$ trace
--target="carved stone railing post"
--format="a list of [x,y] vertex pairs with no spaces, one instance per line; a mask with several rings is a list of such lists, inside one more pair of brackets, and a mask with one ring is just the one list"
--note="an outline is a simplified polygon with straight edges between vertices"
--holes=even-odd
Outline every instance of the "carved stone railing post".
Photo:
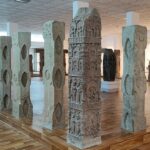
[[11,94],[11,50],[12,44],[11,37],[5,36],[0,36],[0,62],[1,60],[0,67],[0,111],[3,110],[7,110],[11,111],[12,107]]
[[63,89],[65,78],[65,71],[63,63],[64,63],[63,50],[63,43],[65,36],[65,25],[63,22],[53,21],[49,21],[44,24],[43,28],[44,46],[44,62],[43,75],[45,95],[44,98],[44,103],[43,122],[43,126],[50,129],[64,127],[65,123],[64,109],[63,104]]
[[133,132],[142,130],[146,128],[146,122],[144,109],[145,103],[146,82],[145,71],[145,50],[147,43],[147,29],[144,27],[138,25],[134,25],[132,26],[128,26],[123,28],[123,36],[124,58],[123,77],[122,81],[123,95],[124,108],[123,109],[122,128],[128,131]]
[[69,143],[81,149],[100,144],[101,143],[100,126],[100,85],[100,77],[101,73],[100,69],[101,55],[101,21],[98,13],[96,9],[80,8],[77,15],[73,20],[71,26],[69,42],[69,123],[67,139],[68,143]]
[[17,118],[24,117],[31,119],[32,119],[33,111],[32,102],[31,104],[30,95],[30,86],[31,80],[30,76],[29,63],[29,50],[31,43],[31,33],[25,32],[19,32],[15,34],[14,34],[12,38],[13,46],[13,59],[12,70],[13,74],[12,79],[12,93],[13,111],[13,116]]

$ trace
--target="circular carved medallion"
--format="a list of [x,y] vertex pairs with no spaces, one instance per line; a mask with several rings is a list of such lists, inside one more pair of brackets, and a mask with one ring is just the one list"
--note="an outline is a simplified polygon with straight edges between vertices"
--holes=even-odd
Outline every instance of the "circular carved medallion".
[[62,74],[60,69],[57,69],[54,75],[54,85],[56,88],[60,88],[62,85],[63,79]]

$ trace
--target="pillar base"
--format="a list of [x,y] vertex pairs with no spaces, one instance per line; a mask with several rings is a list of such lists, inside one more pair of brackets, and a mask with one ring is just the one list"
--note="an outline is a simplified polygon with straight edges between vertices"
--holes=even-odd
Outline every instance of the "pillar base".
[[[94,146],[102,144],[101,143],[101,137],[91,138],[93,139],[87,138],[85,138],[85,140],[84,138],[80,139],[79,138],[79,137],[72,135],[69,134],[67,138],[67,143],[72,145],[80,149],[84,149]],[[83,141],[82,139],[83,139],[84,139]]]
[[119,84],[117,80],[113,81],[101,81],[101,91],[104,92],[113,93],[114,92],[118,92],[119,88]]

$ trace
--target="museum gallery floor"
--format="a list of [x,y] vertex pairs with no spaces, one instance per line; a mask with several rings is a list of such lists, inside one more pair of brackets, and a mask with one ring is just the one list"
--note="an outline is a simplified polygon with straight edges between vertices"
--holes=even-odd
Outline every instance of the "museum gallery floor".
[[[66,129],[59,129],[51,131],[46,129],[41,129],[41,115],[43,107],[43,96],[44,90],[43,86],[42,79],[38,78],[32,78],[31,91],[31,98],[33,105],[33,110],[34,114],[32,123],[23,119],[19,121],[15,119],[8,113],[4,112],[0,114],[0,150],[24,150],[22,149],[29,150],[48,150],[46,149],[53,150],[75,150],[78,149],[66,143],[67,119],[68,110],[66,109],[68,104],[67,98],[68,96],[67,85],[68,81],[66,77],[64,89],[64,96],[66,120]],[[147,89],[145,107],[145,111],[147,122],[147,130],[143,131],[133,134],[126,133],[121,130],[120,125],[121,127],[122,103],[122,94],[121,92],[109,94],[107,93],[101,93],[101,124],[102,144],[100,145],[89,148],[88,150],[127,150],[131,149],[138,150],[150,150],[150,112],[149,108],[150,102],[148,98],[150,97],[150,84],[147,82]],[[40,92],[34,92],[38,90]]]

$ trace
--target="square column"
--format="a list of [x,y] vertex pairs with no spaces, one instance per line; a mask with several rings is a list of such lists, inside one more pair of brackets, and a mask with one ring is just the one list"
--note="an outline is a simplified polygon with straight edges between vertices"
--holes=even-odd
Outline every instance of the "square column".
[[44,90],[44,103],[43,122],[43,126],[48,129],[61,128],[65,126],[65,119],[63,103],[63,90],[65,79],[64,57],[63,48],[63,43],[65,36],[65,25],[63,22],[53,21],[49,21],[44,24],[43,28],[44,46],[44,66],[43,70]]
[[11,111],[12,107],[11,94],[11,50],[12,44],[11,37],[5,36],[0,36],[0,62],[1,60],[0,65],[0,111],[2,110],[6,110]]
[[133,132],[143,130],[146,128],[145,107],[145,99],[146,87],[145,66],[145,50],[147,43],[147,31],[146,27],[141,26],[137,25],[131,25],[133,26],[128,26],[123,28],[123,32],[122,39],[123,37],[124,57],[124,61],[123,72],[124,72],[122,81],[123,97],[124,108],[123,109],[122,128],[128,131]]
[[89,3],[81,0],[73,0],[73,19],[77,14],[79,9],[84,7],[89,8]]
[[69,43],[69,102],[69,125],[68,129],[67,142],[81,149],[87,148],[101,143],[100,124],[100,83],[101,77],[100,79],[101,70],[100,72],[101,52],[101,20],[98,13],[96,9],[80,8],[77,15],[73,20],[71,24]]
[[12,92],[13,110],[13,116],[17,118],[24,117],[31,119],[32,119],[33,113],[33,109],[32,104],[30,98],[30,85],[31,81],[29,67],[29,50],[31,43],[31,33],[27,32],[19,32],[14,34],[13,34],[12,38],[13,46],[13,53],[14,59],[12,67]]

